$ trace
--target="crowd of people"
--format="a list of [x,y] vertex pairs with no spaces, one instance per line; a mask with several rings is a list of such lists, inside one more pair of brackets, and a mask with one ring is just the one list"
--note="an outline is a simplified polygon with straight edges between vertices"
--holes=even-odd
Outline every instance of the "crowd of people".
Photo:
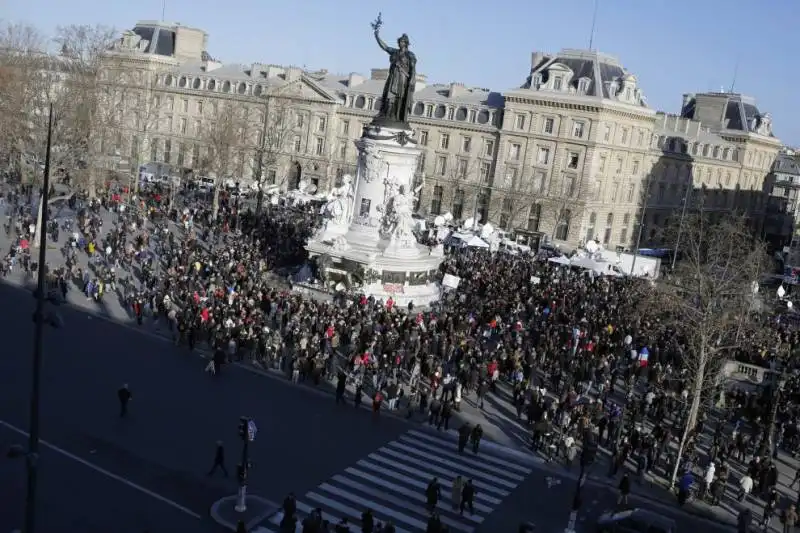
[[[76,286],[90,298],[119,297],[140,324],[147,320],[164,322],[176,345],[191,350],[206,345],[214,355],[208,370],[219,377],[228,361],[243,361],[283,371],[292,382],[336,381],[337,401],[343,401],[348,383],[353,383],[356,406],[368,398],[375,412],[402,409],[409,417],[420,411],[428,423],[444,429],[466,401],[482,410],[486,401],[500,401],[507,385],[520,425],[529,433],[530,448],[572,466],[589,431],[612,455],[608,475],[617,477],[630,461],[638,477],[657,472],[669,477],[677,467],[679,503],[695,497],[720,505],[729,486],[735,498],[760,498],[764,508],[761,525],[768,524],[782,506],[784,523],[796,523],[795,507],[783,506],[778,496],[775,458],[779,448],[794,453],[800,444],[797,403],[800,385],[792,378],[777,392],[730,391],[725,411],[704,408],[718,403],[720,390],[705,391],[697,427],[691,433],[680,465],[674,450],[689,416],[691,385],[683,360],[688,340],[640,306],[641,281],[593,276],[532,258],[468,248],[449,250],[440,271],[462,278],[457,290],[444,293],[442,300],[428,309],[398,306],[353,292],[329,300],[311,299],[291,291],[285,273],[305,260],[304,244],[322,222],[318,210],[305,206],[266,203],[257,217],[252,207],[222,196],[217,213],[208,203],[183,195],[167,205],[158,191],[141,191],[135,203],[123,203],[120,197],[78,202],[74,227],[63,226],[70,236],[63,250],[66,268],[52,271],[59,291]],[[33,261],[23,243],[33,234],[31,214],[25,212],[26,190],[7,194],[6,232],[17,236],[3,264],[6,271],[19,263],[29,272]],[[767,366],[785,352],[794,359],[800,338],[789,321],[770,321],[775,345],[749,346],[732,356]],[[466,428],[466,437],[478,446],[482,434],[479,426]],[[746,464],[746,475],[732,482],[734,464]],[[103,224],[103,210],[111,211],[112,224]],[[81,268],[80,254],[89,255],[88,269]],[[619,489],[626,495],[631,486],[624,477]],[[444,531],[439,524],[428,531]]]

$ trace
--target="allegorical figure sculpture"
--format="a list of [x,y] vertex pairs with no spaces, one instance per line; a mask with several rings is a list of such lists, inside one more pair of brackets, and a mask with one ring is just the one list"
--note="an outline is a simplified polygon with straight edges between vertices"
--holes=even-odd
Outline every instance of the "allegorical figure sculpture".
[[414,225],[413,214],[417,196],[423,186],[422,184],[412,190],[407,190],[404,185],[391,188],[384,210],[383,231],[390,241],[397,243],[402,247],[412,246],[416,241],[413,231]]
[[376,120],[388,124],[396,123],[400,125],[405,125],[411,111],[416,80],[416,56],[409,49],[409,38],[405,33],[397,40],[398,48],[389,47],[380,37],[379,32],[382,25],[382,19],[380,13],[375,22],[371,24],[378,45],[389,55],[390,64],[387,78],[385,82],[380,110]]
[[352,177],[349,175],[345,175],[341,186],[335,187],[328,196],[325,206],[325,212],[330,218],[330,222],[335,225],[346,225],[349,220],[350,210],[352,203],[353,196]]

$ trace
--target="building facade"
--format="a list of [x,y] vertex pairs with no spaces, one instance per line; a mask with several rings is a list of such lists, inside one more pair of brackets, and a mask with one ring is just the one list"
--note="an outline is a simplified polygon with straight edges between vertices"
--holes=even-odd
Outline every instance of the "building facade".
[[[456,220],[476,219],[533,239],[542,237],[574,246],[593,238],[609,246],[634,247],[638,244],[659,244],[660,229],[695,188],[704,196],[704,210],[764,209],[756,196],[741,195],[739,191],[760,191],[781,143],[771,135],[771,116],[759,112],[751,98],[725,93],[686,95],[681,115],[660,114],[649,107],[636,78],[614,57],[594,51],[563,50],[557,54],[533,53],[526,78],[519,88],[501,93],[456,83],[434,84],[419,74],[410,122],[423,152],[418,164],[418,182],[423,185],[418,205],[419,215],[428,216],[451,213]],[[386,69],[373,69],[369,77],[356,74],[338,75],[267,64],[224,65],[207,54],[207,35],[202,30],[143,20],[106,55],[112,92],[122,90],[138,94],[122,99],[123,118],[112,120],[114,153],[129,154],[132,168],[150,161],[164,161],[185,174],[207,175],[214,130],[233,106],[242,111],[245,120],[237,129],[237,143],[225,176],[237,180],[256,180],[295,189],[302,181],[327,191],[342,175],[354,172],[357,161],[355,142],[379,108]]]
[[796,235],[797,221],[800,211],[800,167],[795,150],[783,148],[776,158],[764,183],[765,205],[765,221],[763,233],[765,238],[775,250],[783,253],[788,251],[792,261],[790,265],[800,265],[800,243]]

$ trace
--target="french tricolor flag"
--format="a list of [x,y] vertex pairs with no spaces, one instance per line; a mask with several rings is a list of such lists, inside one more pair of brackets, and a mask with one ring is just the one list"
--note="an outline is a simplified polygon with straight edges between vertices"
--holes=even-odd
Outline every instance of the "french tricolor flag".
[[649,351],[647,347],[643,347],[639,352],[639,359],[640,367],[646,367],[648,364],[649,355]]

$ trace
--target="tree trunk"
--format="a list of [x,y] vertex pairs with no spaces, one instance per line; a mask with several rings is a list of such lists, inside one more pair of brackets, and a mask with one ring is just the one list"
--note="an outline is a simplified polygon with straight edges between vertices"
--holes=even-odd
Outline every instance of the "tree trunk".
[[95,170],[90,170],[89,174],[89,178],[87,186],[87,193],[90,199],[95,199],[97,195],[96,193],[97,185],[97,175]]
[[218,215],[219,207],[219,200],[220,188],[221,184],[217,183],[214,189],[212,207],[212,220],[216,220]]
[[255,214],[257,218],[262,214],[264,195],[263,189],[261,184],[259,182],[259,187],[257,195],[257,200]]
[[140,158],[138,154],[134,162],[135,163],[132,174],[133,183],[129,190],[129,198],[132,197],[138,196],[139,188],[140,174],[139,176]]
[[699,411],[703,388],[704,377],[706,368],[706,359],[707,355],[704,346],[701,346],[699,357],[699,362],[692,390],[691,401],[692,402],[687,417],[686,425],[680,442],[675,466],[672,474],[670,486],[674,487],[684,451],[684,448],[689,434],[695,427]]
[[40,238],[41,232],[43,231],[42,224],[44,204],[44,195],[42,194],[39,198],[39,203],[37,211],[37,215],[34,235],[31,236],[31,245],[35,248],[39,248]]

